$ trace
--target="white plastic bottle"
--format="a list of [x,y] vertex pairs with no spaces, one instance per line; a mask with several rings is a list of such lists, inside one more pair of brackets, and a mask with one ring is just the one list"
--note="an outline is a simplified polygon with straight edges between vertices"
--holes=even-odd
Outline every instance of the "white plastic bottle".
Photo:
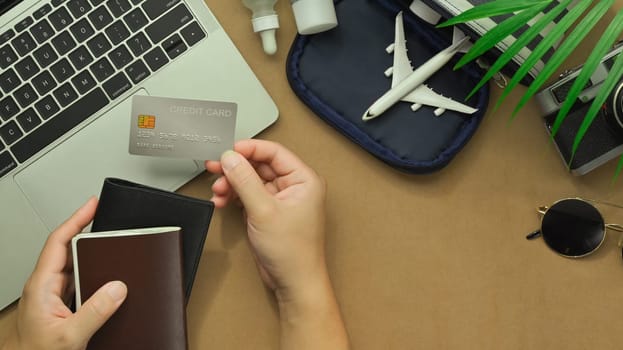
[[338,24],[333,0],[291,0],[291,3],[298,31],[302,35],[314,34],[329,30],[337,26]]
[[278,16],[274,9],[274,6],[277,0],[242,0],[243,4],[253,12],[252,17],[252,21],[254,32],[259,33],[260,35],[265,53],[271,55],[275,54],[277,50],[277,45],[275,35],[276,30],[279,26]]

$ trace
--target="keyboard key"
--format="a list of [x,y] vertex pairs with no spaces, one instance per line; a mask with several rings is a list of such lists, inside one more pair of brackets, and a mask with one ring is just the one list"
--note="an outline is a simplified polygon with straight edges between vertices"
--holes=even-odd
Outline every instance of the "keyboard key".
[[136,32],[147,24],[149,21],[140,9],[141,8],[136,8],[125,16],[123,18],[125,22],[129,28],[132,32]]
[[132,61],[133,57],[129,51],[124,45],[120,45],[120,46],[114,49],[108,56],[117,69],[120,69],[124,67]]
[[57,51],[58,51],[59,55],[64,55],[68,52],[75,48],[77,44],[71,36],[68,31],[64,31],[52,39],[52,44]]
[[113,19],[109,12],[105,6],[100,6],[88,15],[89,18],[97,30],[101,30],[109,24],[112,23]]
[[75,72],[75,71],[67,59],[64,58],[50,67],[50,70],[56,79],[58,83],[62,83],[66,80],[70,78]]
[[21,127],[26,134],[32,130],[41,123],[40,119],[37,115],[33,108],[30,108],[25,111],[16,117],[16,119]]
[[[7,174],[12,170],[17,167],[17,164],[13,158],[9,153],[10,152],[2,152],[4,153],[0,153],[0,177],[1,177]],[[0,145],[0,149],[2,149],[3,148],[1,144]]]
[[15,64],[15,68],[22,79],[25,81],[29,79],[40,71],[39,67],[38,67],[30,55]]
[[162,0],[147,0],[142,6],[143,9],[148,16],[152,19],[156,18],[171,8],[179,2],[179,0],[164,1]]
[[75,24],[70,27],[70,30],[79,44],[90,38],[94,33],[94,29],[85,17]]
[[33,18],[29,16],[25,18],[14,26],[15,29],[18,33],[28,28],[28,27],[34,23],[34,22]]
[[80,73],[71,80],[73,84],[80,94],[84,94],[94,87],[97,83],[88,70],[84,70],[84,71]]
[[115,17],[119,17],[132,8],[132,5],[126,0],[108,0],[107,3],[108,7],[112,13]]
[[78,98],[78,96],[75,90],[69,83],[65,83],[54,91],[53,94],[56,98],[56,99],[63,108],[68,105]]
[[107,0],[90,0],[90,1],[94,8],[95,7],[101,4]]
[[52,8],[50,4],[46,4],[44,5],[38,9],[33,13],[33,17],[37,20],[42,18],[46,15],[51,12]]
[[11,96],[7,96],[2,100],[0,100],[0,117],[4,120],[6,121],[14,116],[19,112],[19,108],[14,100]]
[[156,47],[144,56],[145,61],[150,68],[154,72],[163,66],[169,61],[165,53],[160,47]]
[[108,100],[101,89],[97,88],[87,95],[83,97],[53,118],[16,143],[11,149],[19,162],[24,162],[45,147],[57,139],[61,137],[67,132],[75,127],[108,104]]
[[56,7],[64,3],[67,0],[52,0],[51,2],[54,7]]
[[158,43],[192,20],[192,16],[191,14],[184,4],[181,4],[164,15],[155,22],[148,26],[145,30],[150,39],[155,43]]
[[140,4],[143,0],[131,0],[132,4],[136,5]]
[[49,95],[35,103],[35,107],[43,119],[48,119],[59,111],[61,109],[58,105],[54,100],[51,95]]
[[6,124],[0,127],[0,136],[4,141],[6,145],[10,145],[19,139],[24,134],[20,129],[15,121],[11,120]]
[[16,62],[18,58],[16,54],[11,47],[8,44],[0,48],[0,68],[5,69]]
[[126,72],[128,76],[134,84],[138,84],[139,82],[143,80],[150,75],[150,72],[146,65],[139,59],[126,68]]
[[22,108],[25,108],[36,100],[38,96],[30,84],[26,84],[16,90],[13,94]]
[[171,60],[175,58],[185,51],[186,51],[187,47],[186,45],[178,34],[174,34],[174,35],[170,37],[163,42],[162,47],[165,51]]
[[28,56],[15,64],[15,69],[19,75],[23,80],[27,80],[31,78],[40,71],[38,66],[32,58],[32,57]]
[[78,48],[69,54],[68,56],[77,71],[82,69],[92,62],[93,62],[93,58],[84,45]]
[[49,71],[43,71],[42,73],[32,79],[31,82],[37,91],[41,95],[45,95],[50,91],[57,86],[57,85]]
[[206,36],[205,32],[200,27],[197,22],[193,22],[187,26],[183,29],[181,31],[182,36],[188,45],[188,46],[192,46],[198,42]]
[[34,49],[36,48],[36,44],[29,32],[24,32],[11,41],[13,46],[20,55],[24,56]]
[[15,32],[13,29],[9,29],[7,30],[1,34],[0,35],[0,45],[1,45],[7,42],[15,36]]
[[75,18],[77,19],[84,15],[89,11],[91,10],[91,5],[85,0],[70,0],[67,4],[67,6],[74,17]]
[[127,45],[134,54],[137,57],[141,55],[151,48],[152,46],[149,40],[144,33],[141,32],[126,41]]
[[90,66],[90,70],[99,82],[101,82],[111,76],[112,76],[115,71],[114,69],[106,57],[103,57],[94,64]]
[[9,69],[0,75],[0,86],[4,92],[8,94],[10,92],[21,84],[21,81],[13,69]]
[[108,40],[104,35],[105,34],[100,33],[93,38],[87,42],[87,45],[94,57],[97,58],[101,56],[110,50],[112,46]]
[[41,68],[44,68],[51,64],[57,60],[58,56],[50,44],[46,43],[41,47],[33,52],[34,57]]
[[29,30],[38,43],[42,43],[50,38],[54,35],[54,31],[48,21],[44,19],[44,20],[38,22]]
[[110,98],[110,99],[114,99],[118,97],[131,88],[132,85],[123,72],[120,72],[110,79],[103,84],[104,89]]
[[57,31],[59,31],[65,28],[73,22],[73,19],[65,7],[61,7],[49,15],[48,18],[51,23]]
[[130,33],[121,20],[118,20],[107,28],[105,30],[106,34],[114,46],[120,43],[124,40],[129,37]]

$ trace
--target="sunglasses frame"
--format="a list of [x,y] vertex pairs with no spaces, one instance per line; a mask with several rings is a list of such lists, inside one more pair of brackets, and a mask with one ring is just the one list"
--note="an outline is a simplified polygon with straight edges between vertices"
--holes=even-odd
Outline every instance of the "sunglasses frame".
[[[555,250],[546,243],[546,246],[555,253],[566,258],[576,259],[585,257],[597,251],[602,245],[606,237],[608,229],[610,229],[614,231],[623,232],[623,226],[616,224],[606,224],[601,212],[593,203],[606,205],[623,209],[623,206],[617,204],[578,197],[570,197],[568,198],[563,198],[556,201],[550,206],[541,206],[537,208],[537,213],[541,215],[541,227],[537,230],[527,235],[525,239],[531,240],[543,236],[542,231],[542,227],[543,219],[549,209],[553,207],[558,203],[569,200],[577,200],[587,204],[594,208],[601,217],[603,225],[603,236],[599,244],[595,248],[584,254],[580,255],[567,255]],[[623,235],[621,235],[617,244],[619,248],[623,248]]]

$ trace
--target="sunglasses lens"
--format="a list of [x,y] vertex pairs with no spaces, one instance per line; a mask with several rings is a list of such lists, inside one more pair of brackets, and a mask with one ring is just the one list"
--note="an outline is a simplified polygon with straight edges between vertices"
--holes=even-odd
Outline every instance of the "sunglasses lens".
[[572,257],[579,257],[587,254],[598,248],[604,240],[605,232],[605,227],[603,218],[597,209],[589,203],[578,199],[567,199],[557,202],[547,210],[542,220],[541,230],[544,240],[550,248],[562,255]]

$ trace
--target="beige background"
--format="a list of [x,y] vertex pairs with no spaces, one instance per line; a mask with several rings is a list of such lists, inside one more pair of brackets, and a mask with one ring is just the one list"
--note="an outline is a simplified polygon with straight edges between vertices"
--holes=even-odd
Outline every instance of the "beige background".
[[[296,97],[288,85],[284,71],[287,52],[296,33],[288,0],[280,0],[277,5],[282,26],[278,33],[279,52],[273,57],[264,56],[259,39],[250,29],[250,13],[237,1],[206,1],[280,108],[280,121],[258,137],[284,143],[328,180],[328,264],[354,349],[619,349],[623,327],[623,264],[614,233],[608,237],[603,247],[592,256],[579,260],[564,259],[551,252],[541,240],[528,241],[523,237],[540,225],[534,207],[568,196],[582,196],[623,203],[622,182],[611,185],[616,161],[580,178],[569,175],[546,135],[535,102],[531,102],[509,126],[507,117],[524,90],[518,87],[498,112],[490,110],[473,139],[445,169],[430,175],[405,175],[383,164],[320,120]],[[278,316],[273,299],[259,279],[245,239],[245,227],[236,207],[215,212],[188,310],[190,349],[276,349],[278,345]],[[213,176],[203,174],[181,189],[182,193],[208,199]],[[14,305],[0,314],[0,340],[12,329],[16,314]],[[609,222],[623,222],[623,211],[605,208],[604,215]],[[590,40],[573,60],[577,64],[595,41]],[[501,91],[493,87],[491,99],[492,106]],[[617,8],[623,7],[623,0],[617,0]]]

